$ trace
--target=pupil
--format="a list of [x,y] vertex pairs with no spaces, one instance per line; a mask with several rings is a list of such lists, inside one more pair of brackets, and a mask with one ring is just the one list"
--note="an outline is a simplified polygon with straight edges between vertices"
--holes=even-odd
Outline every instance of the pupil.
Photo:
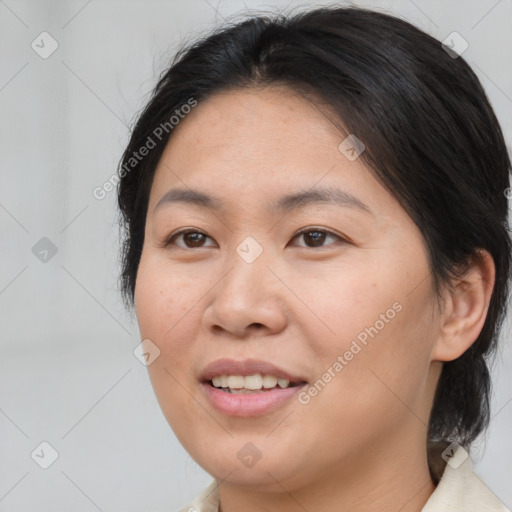
[[[312,231],[305,233],[306,237],[307,238],[312,238],[313,240],[314,246],[321,246],[326,234],[322,232],[318,231]],[[318,235],[320,236],[314,236],[312,237],[310,236],[312,233]],[[321,242],[318,245],[317,242]]]
[[[201,237],[203,237],[204,236],[200,233],[189,233],[185,235],[186,240],[187,238],[187,244],[189,240],[190,242],[191,240],[192,245],[195,246],[199,245],[200,247]],[[199,244],[196,243],[199,242]],[[195,237],[195,241],[194,239]]]

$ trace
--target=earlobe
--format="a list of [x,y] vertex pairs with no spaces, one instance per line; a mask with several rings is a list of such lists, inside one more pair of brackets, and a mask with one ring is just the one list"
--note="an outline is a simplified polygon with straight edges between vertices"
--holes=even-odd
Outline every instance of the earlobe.
[[451,290],[446,292],[444,309],[441,316],[439,337],[433,349],[432,360],[443,361],[450,361],[458,358],[472,345],[479,335],[485,322],[494,285],[495,277],[495,265],[492,257],[487,250],[479,249],[472,259],[469,267],[464,275],[453,282]]

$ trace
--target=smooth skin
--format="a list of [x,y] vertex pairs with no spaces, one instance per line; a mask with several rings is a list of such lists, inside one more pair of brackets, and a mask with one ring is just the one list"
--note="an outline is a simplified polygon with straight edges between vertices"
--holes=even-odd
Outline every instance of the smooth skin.
[[[435,489],[427,465],[426,442],[428,419],[443,361],[456,359],[470,347],[483,327],[494,282],[495,267],[491,256],[483,250],[465,277],[455,283],[452,293],[445,289],[443,308],[437,308],[423,235],[395,198],[372,176],[360,157],[352,162],[337,148],[345,137],[314,105],[285,87],[223,91],[202,102],[175,127],[158,166],[151,189],[142,255],[136,282],[135,306],[142,339],[150,338],[162,353],[147,369],[160,405],[177,438],[195,461],[220,482],[221,512],[244,512],[313,510],[317,512],[419,512]],[[294,398],[274,412],[250,419],[224,415],[208,403],[198,378],[205,365],[219,358],[268,360],[314,384],[361,333],[397,302],[403,307],[306,406]],[[270,211],[269,204],[284,195],[331,186],[352,194],[371,211],[353,205],[329,203],[307,204],[286,213]],[[161,198],[172,188],[200,190],[224,203],[218,212],[204,206],[182,202],[164,202],[154,209]],[[248,237],[253,237],[264,251],[253,263],[246,263],[235,250]],[[261,453],[261,460],[247,468],[236,455],[250,441]],[[197,234],[172,236],[184,227]]]

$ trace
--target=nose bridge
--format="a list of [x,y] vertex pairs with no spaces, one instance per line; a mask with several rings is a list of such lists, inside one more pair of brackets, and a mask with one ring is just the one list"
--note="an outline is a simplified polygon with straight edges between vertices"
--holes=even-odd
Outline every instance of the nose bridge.
[[[235,288],[242,286],[247,287],[247,291],[255,298],[272,293],[277,293],[277,289],[272,283],[276,278],[269,269],[273,264],[273,252],[269,243],[265,244],[262,240],[258,241],[252,236],[246,236],[234,249],[232,253],[227,256],[227,266],[231,269],[228,275],[226,276],[229,282],[234,284]],[[238,288],[238,292],[241,293],[245,291]]]

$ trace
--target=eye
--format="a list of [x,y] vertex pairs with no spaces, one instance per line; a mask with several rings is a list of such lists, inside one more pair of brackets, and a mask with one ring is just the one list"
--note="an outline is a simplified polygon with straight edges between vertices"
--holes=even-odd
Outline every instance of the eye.
[[[165,241],[164,246],[166,247],[172,244],[177,245],[182,248],[186,249],[191,248],[206,247],[202,244],[204,244],[205,239],[211,238],[201,231],[193,230],[187,229],[189,230],[182,230],[172,235]],[[185,243],[184,247],[183,245],[175,244],[175,240],[181,238]]]
[[[209,236],[202,232],[197,230],[186,229],[173,234],[164,242],[163,246],[167,247],[172,244],[185,249],[189,249],[205,247],[204,243],[206,239],[213,240]],[[324,243],[329,237],[342,242],[348,242],[344,238],[329,231],[313,227],[304,229],[295,235],[292,239],[293,240],[302,236],[306,244],[300,247],[313,248],[320,248],[325,246]],[[180,239],[184,241],[184,245],[176,244],[175,241]]]
[[[292,240],[302,236],[307,245],[300,247],[318,248],[323,246],[326,238],[330,237],[338,240],[343,242],[347,242],[344,238],[329,231],[317,228],[311,227],[302,230],[296,234]],[[308,245],[307,246],[308,240],[313,245]]]

